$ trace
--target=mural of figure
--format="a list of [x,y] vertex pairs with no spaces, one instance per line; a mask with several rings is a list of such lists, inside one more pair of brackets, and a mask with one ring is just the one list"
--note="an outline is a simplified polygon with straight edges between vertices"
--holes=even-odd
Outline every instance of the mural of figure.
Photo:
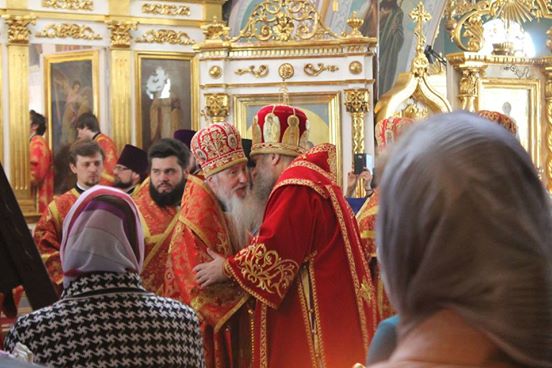
[[82,113],[91,111],[90,108],[90,102],[88,98],[88,94],[85,90],[81,88],[81,83],[76,80],[70,83],[65,79],[58,80],[54,78],[54,82],[61,87],[65,94],[65,104],[61,121],[62,121],[61,137],[60,141],[61,145],[65,145],[73,143],[76,137],[75,132],[75,124],[76,120]]
[[150,131],[151,143],[161,138],[171,138],[174,131],[180,126],[180,122],[182,118],[182,113],[180,99],[171,92],[171,81],[167,72],[161,67],[157,67],[154,74],[150,75],[146,83],[146,88],[148,95],[152,100],[150,111]]
[[[379,49],[379,64],[378,91],[380,96],[391,88],[394,82],[397,69],[398,56],[405,40],[404,35],[403,22],[404,14],[397,0],[381,0],[379,4],[379,37],[378,41]],[[377,1],[373,0],[366,14],[364,23],[361,32],[366,35],[373,36],[377,35],[376,26],[376,21],[378,12],[377,5]]]

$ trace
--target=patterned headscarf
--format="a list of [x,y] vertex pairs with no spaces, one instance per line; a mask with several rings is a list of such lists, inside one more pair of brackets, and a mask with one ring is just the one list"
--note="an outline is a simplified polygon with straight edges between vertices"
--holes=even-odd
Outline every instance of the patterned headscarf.
[[63,223],[63,235],[60,250],[61,263],[64,274],[64,287],[66,287],[81,274],[92,272],[112,272],[123,273],[129,271],[140,273],[142,269],[144,254],[144,243],[142,229],[137,209],[130,196],[117,189],[104,186],[97,185],[83,193],[71,208]]
[[444,308],[454,310],[472,326],[483,332],[510,358],[525,366],[552,367],[552,221],[549,199],[529,156],[517,140],[504,129],[472,114],[457,112],[433,117],[426,122],[418,124],[401,138],[393,150],[382,178],[380,204],[376,228],[378,256],[382,263],[385,284],[391,301],[401,317],[401,333],[407,333],[424,319]]

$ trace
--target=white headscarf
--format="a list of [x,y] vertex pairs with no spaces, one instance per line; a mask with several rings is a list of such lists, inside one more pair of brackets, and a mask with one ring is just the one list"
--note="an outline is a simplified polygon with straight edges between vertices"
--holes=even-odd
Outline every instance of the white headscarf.
[[510,357],[521,364],[542,367],[552,367],[552,223],[549,200],[528,154],[514,137],[504,129],[465,112],[433,116],[426,122],[418,124],[400,140],[392,152],[381,181],[381,199],[377,221],[377,244],[384,275],[384,281],[392,303],[401,317],[402,331],[406,333],[424,319],[441,309],[449,308],[457,312],[472,326],[484,332]]
[[[82,273],[95,272],[114,272],[121,273],[129,271],[140,273],[142,269],[144,254],[144,242],[141,224],[135,204],[129,196],[118,189],[97,185],[83,193],[71,208],[63,223],[63,235],[60,250],[61,263],[64,274],[64,286],[66,287]],[[124,204],[128,208],[123,208],[120,204]]]

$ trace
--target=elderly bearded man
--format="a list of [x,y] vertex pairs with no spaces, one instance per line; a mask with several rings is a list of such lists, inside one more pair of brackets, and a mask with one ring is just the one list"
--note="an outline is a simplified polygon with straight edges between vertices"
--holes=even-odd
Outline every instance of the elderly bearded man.
[[335,146],[328,144],[319,145],[304,153],[308,138],[306,113],[297,108],[285,105],[271,105],[260,109],[253,121],[252,130],[253,145],[251,155],[256,165],[252,172],[254,191],[263,191],[269,195],[263,222],[257,235],[250,244],[235,255],[224,258],[212,252],[213,261],[196,266],[197,280],[203,288],[220,281],[233,280],[256,301],[251,332],[253,336],[253,367],[351,367],[356,361],[363,361],[375,327],[374,291],[367,263],[363,255],[357,225],[350,208],[346,203],[340,188],[336,183]]
[[144,286],[149,290],[161,295],[162,291],[170,240],[176,223],[179,206],[188,173],[187,169],[190,157],[190,151],[184,144],[174,139],[165,138],[158,141],[151,146],[148,153],[148,158],[150,165],[150,177],[144,181],[134,195],[134,199],[140,211],[146,246],[142,275]]
[[227,123],[217,123],[201,130],[195,134],[191,142],[191,149],[198,163],[202,168],[205,179],[192,175],[188,176],[179,217],[170,247],[166,279],[166,295],[173,297],[191,305],[201,317],[207,367],[246,367],[251,360],[249,317],[246,303],[248,296],[237,284],[229,282],[221,283],[204,288],[199,287],[193,269],[196,265],[211,259],[207,252],[211,251],[225,257],[232,255],[248,243],[249,235],[247,231],[251,226],[248,218],[255,215],[261,220],[263,205],[251,205],[256,202],[248,195],[249,177],[246,166],[247,160],[243,150],[239,133],[235,127]]

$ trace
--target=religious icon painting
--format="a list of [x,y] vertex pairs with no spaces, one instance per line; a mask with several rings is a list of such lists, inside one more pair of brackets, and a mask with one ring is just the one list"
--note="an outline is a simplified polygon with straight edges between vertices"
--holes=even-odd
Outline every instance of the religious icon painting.
[[54,181],[55,193],[60,194],[72,185],[64,182],[71,176],[68,172],[68,154],[70,145],[76,140],[76,119],[85,112],[91,112],[97,115],[99,111],[99,80],[98,74],[99,50],[87,50],[50,54],[44,56],[46,111],[48,122],[48,132],[50,146],[54,155],[55,175]]
[[137,89],[136,99],[137,103],[137,141],[146,151],[152,143],[161,138],[172,138],[174,131],[181,129],[198,129],[192,124],[194,113],[194,106],[192,86],[193,74],[193,55],[179,53],[141,52],[137,54],[137,79],[136,83]]

